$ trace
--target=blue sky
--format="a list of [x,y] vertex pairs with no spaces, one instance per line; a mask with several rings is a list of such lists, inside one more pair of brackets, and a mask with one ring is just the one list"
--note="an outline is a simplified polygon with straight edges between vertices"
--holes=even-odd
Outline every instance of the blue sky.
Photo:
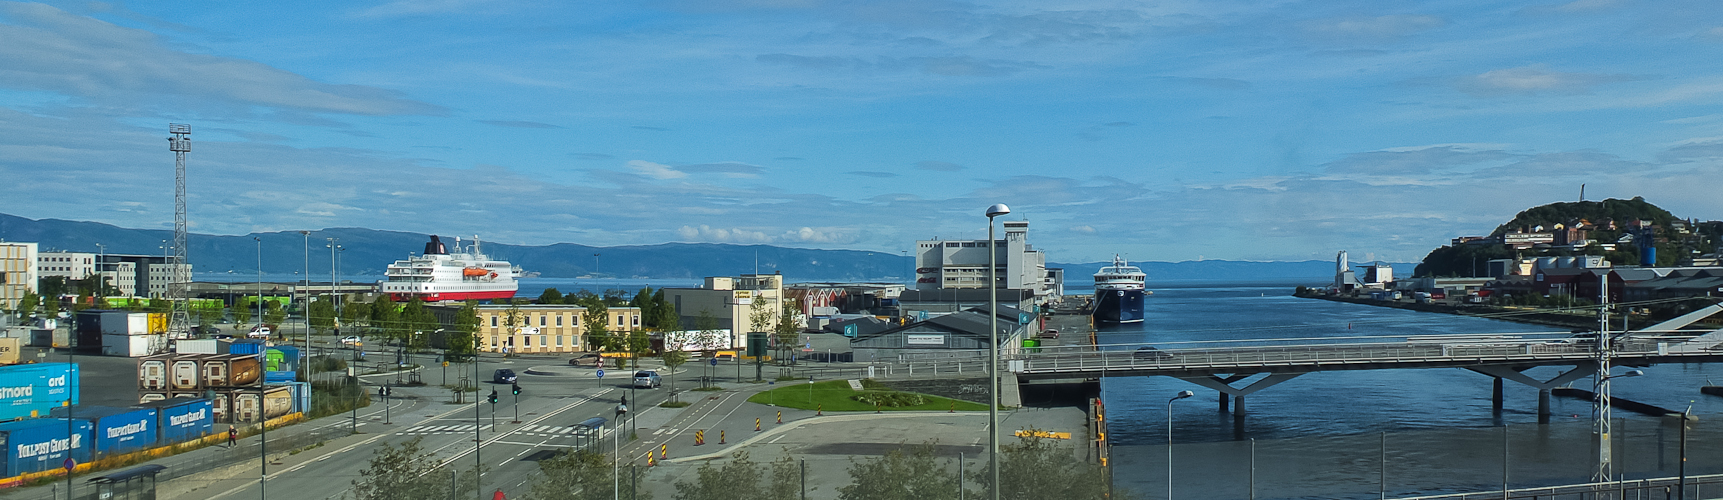
[[0,211],[33,218],[92,220],[130,227],[172,227],[172,157],[164,141],[168,121],[193,125],[189,215],[195,231],[222,234],[353,226],[482,237],[507,243],[616,245],[687,241],[900,251],[917,239],[975,237],[985,231],[984,207],[1002,201],[1031,223],[1031,241],[1059,262],[1098,261],[1120,252],[1135,260],[1326,260],[1342,248],[1361,258],[1411,262],[1457,235],[1484,233],[1526,207],[1578,198],[1643,197],[1684,217],[1723,219],[1723,5],[1708,1],[1581,0],[1572,2],[1234,1],[957,3],[932,0],[657,0],[592,3],[431,0],[392,2],[296,2],[0,3],[0,170],[13,186]]

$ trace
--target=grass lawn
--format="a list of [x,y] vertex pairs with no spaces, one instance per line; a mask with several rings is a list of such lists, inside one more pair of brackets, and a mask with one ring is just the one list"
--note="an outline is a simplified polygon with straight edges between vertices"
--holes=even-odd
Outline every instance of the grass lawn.
[[[872,411],[876,409],[874,405],[855,400],[850,397],[860,393],[851,388],[846,380],[835,380],[809,384],[805,382],[789,382],[779,383],[782,387],[760,393],[749,398],[749,402],[808,410],[822,409],[826,411]],[[923,394],[926,402],[922,405],[895,407],[879,407],[883,411],[949,411],[954,403],[957,411],[984,411],[989,408],[983,404]],[[876,386],[870,386],[868,390],[887,390]]]

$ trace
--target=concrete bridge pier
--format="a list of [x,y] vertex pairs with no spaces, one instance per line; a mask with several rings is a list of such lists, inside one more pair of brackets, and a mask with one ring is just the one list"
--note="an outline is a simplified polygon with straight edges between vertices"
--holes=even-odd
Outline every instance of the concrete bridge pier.
[[1504,380],[1500,377],[1494,377],[1493,384],[1492,405],[1493,413],[1498,416],[1502,413],[1504,406]]
[[1245,415],[1245,409],[1244,398],[1242,395],[1234,397],[1235,401],[1232,410],[1235,421],[1242,421]]
[[1596,371],[1594,363],[1583,362],[1547,381],[1541,381],[1527,376],[1522,372],[1530,367],[1486,366],[1470,367],[1472,371],[1496,378],[1494,388],[1493,405],[1498,415],[1501,410],[1503,389],[1502,380],[1512,380],[1535,388],[1539,390],[1538,409],[1539,424],[1549,424],[1551,411],[1549,402],[1550,390],[1590,375]]
[[1541,424],[1548,424],[1551,418],[1550,399],[1551,393],[1550,389],[1540,389],[1538,394],[1538,422]]
[[1218,405],[1220,413],[1224,414],[1228,412],[1229,408],[1229,395],[1224,392],[1219,392]]
[[1255,373],[1233,374],[1223,377],[1216,375],[1181,377],[1177,378],[1220,392],[1219,406],[1223,415],[1230,403],[1231,409],[1237,423],[1242,423],[1242,419],[1245,414],[1244,396],[1286,381],[1301,375],[1301,373],[1270,373],[1266,376],[1250,383],[1242,388],[1234,387],[1230,384],[1258,375]]

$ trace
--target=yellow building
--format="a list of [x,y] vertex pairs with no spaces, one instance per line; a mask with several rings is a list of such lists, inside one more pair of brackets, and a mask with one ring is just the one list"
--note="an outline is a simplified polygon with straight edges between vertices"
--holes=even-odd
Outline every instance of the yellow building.
[[0,242],[0,308],[14,311],[25,294],[32,292],[36,289],[38,278],[38,244],[33,242],[24,243],[10,242]]
[[[542,353],[586,352],[583,318],[587,308],[576,305],[560,305],[522,304],[517,306],[503,305],[481,305],[476,308],[480,322],[479,337],[479,350],[487,352]],[[635,307],[609,307],[607,314],[606,328],[610,333],[631,332],[642,328],[640,309]],[[509,318],[511,311],[516,317],[511,330]]]

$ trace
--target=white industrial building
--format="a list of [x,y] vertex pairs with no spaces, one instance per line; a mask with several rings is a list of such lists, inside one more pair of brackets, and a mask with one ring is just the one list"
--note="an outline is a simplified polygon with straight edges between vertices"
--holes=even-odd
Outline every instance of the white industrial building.
[[[916,257],[916,290],[925,292],[987,288],[988,270],[987,240],[923,240],[917,242]],[[1042,303],[1052,298],[1054,293],[1062,290],[1062,273],[1051,273],[1047,270],[1045,254],[1027,243],[1026,238],[1029,223],[1025,221],[1004,221],[1004,238],[995,242],[998,276],[994,288],[1031,292],[1034,303]]]

